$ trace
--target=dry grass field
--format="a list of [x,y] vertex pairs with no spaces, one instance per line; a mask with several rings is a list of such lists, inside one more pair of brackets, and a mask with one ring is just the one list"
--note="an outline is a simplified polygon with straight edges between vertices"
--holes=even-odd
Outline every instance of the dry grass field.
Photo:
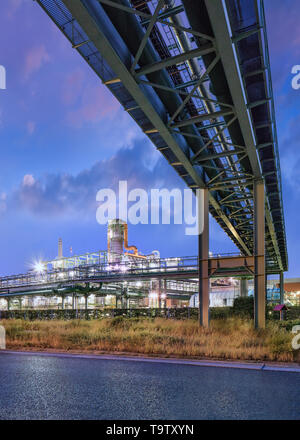
[[118,318],[86,321],[82,320],[31,321],[17,320],[2,320],[1,324],[6,328],[8,349],[43,350],[51,349],[68,351],[70,350],[102,352],[130,353],[147,355],[224,359],[238,360],[293,361],[293,354],[291,344],[293,334],[279,327],[277,322],[269,322],[265,330],[254,330],[252,321],[239,318],[229,318],[225,320],[213,320],[209,329],[200,328],[195,320],[169,320],[161,318]]

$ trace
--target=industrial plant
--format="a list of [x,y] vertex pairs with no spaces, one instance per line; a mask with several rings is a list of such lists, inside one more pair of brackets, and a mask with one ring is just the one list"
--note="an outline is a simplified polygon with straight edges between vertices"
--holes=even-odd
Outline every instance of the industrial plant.
[[[199,296],[199,323],[205,327],[209,327],[209,305],[231,305],[235,295],[249,295],[248,279],[253,280],[255,328],[266,328],[266,298],[269,294],[266,284],[270,275],[280,276],[278,301],[284,303],[284,274],[288,269],[288,260],[276,121],[265,17],[263,2],[204,1],[178,0],[164,0],[157,2],[94,0],[81,1],[59,0],[37,0],[37,2],[115,98],[190,189],[202,191],[203,232],[199,237],[198,256],[162,258],[157,250],[145,256],[134,246],[128,246],[128,226],[120,220],[112,220],[108,227],[108,244],[106,250],[63,258],[61,240],[57,259],[46,262],[37,262],[36,267],[27,273],[0,278],[1,307],[59,307],[63,308],[116,307],[195,307]],[[209,212],[237,247],[239,253],[228,255],[212,255],[209,251]]]
[[[58,254],[55,259],[48,261],[37,261],[27,273],[0,278],[0,310],[27,309],[53,309],[122,308],[126,309],[144,307],[153,308],[198,307],[198,262],[197,257],[183,257],[161,258],[159,250],[154,250],[148,255],[142,254],[136,246],[128,244],[128,224],[120,219],[109,220],[107,231],[107,250],[63,257],[63,243],[61,237],[58,241]],[[243,275],[240,280],[233,278],[229,272],[227,277],[216,276],[212,279],[210,285],[210,306],[232,306],[235,297],[242,295],[248,296],[248,277]],[[210,255],[212,262],[216,259],[229,262],[242,257],[230,255],[214,257]]]

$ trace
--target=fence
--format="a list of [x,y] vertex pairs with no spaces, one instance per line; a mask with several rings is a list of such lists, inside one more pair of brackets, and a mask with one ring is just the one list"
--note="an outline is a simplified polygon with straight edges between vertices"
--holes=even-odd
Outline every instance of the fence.
[[[127,309],[89,309],[85,310],[81,309],[77,310],[72,309],[58,310],[60,309],[44,310],[22,310],[0,311],[0,319],[14,319],[37,320],[45,320],[62,319],[66,320],[77,319],[94,319],[113,318],[119,316],[131,318],[151,318],[160,317],[174,319],[198,319],[198,309],[186,307],[184,308],[149,308]],[[209,311],[211,319],[222,319],[234,316],[249,318],[253,318],[253,298],[237,298],[234,303],[233,307],[211,307]],[[290,320],[300,319],[300,307],[295,306],[288,308],[285,315],[285,319]],[[266,315],[267,319],[275,320],[279,320],[279,312],[273,312],[273,306],[268,305],[266,309]]]

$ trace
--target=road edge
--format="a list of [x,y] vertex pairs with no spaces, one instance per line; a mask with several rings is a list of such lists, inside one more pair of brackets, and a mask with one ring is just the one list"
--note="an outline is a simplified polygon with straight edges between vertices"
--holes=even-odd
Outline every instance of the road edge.
[[90,359],[91,360],[111,360],[128,361],[171,364],[186,365],[204,367],[231,368],[261,371],[268,371],[287,372],[300,373],[300,366],[292,365],[294,366],[289,366],[260,362],[219,361],[213,360],[199,360],[176,358],[171,358],[139,356],[132,356],[113,354],[93,354],[75,353],[59,352],[37,351],[25,351],[5,350],[1,350],[0,354],[9,355],[25,355],[50,357]]

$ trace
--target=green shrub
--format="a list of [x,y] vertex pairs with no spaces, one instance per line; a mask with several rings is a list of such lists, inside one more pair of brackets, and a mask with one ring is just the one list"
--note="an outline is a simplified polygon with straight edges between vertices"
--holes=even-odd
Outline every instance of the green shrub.
[[211,308],[210,309],[210,319],[225,319],[231,317],[233,313],[232,307],[213,307]]
[[253,318],[254,316],[254,299],[251,295],[250,297],[241,297],[235,298],[233,308],[233,314],[236,315],[243,317]]
[[280,328],[284,329],[290,332],[294,326],[299,325],[300,325],[300,319],[297,319],[295,320],[279,321],[278,325],[279,323]]

